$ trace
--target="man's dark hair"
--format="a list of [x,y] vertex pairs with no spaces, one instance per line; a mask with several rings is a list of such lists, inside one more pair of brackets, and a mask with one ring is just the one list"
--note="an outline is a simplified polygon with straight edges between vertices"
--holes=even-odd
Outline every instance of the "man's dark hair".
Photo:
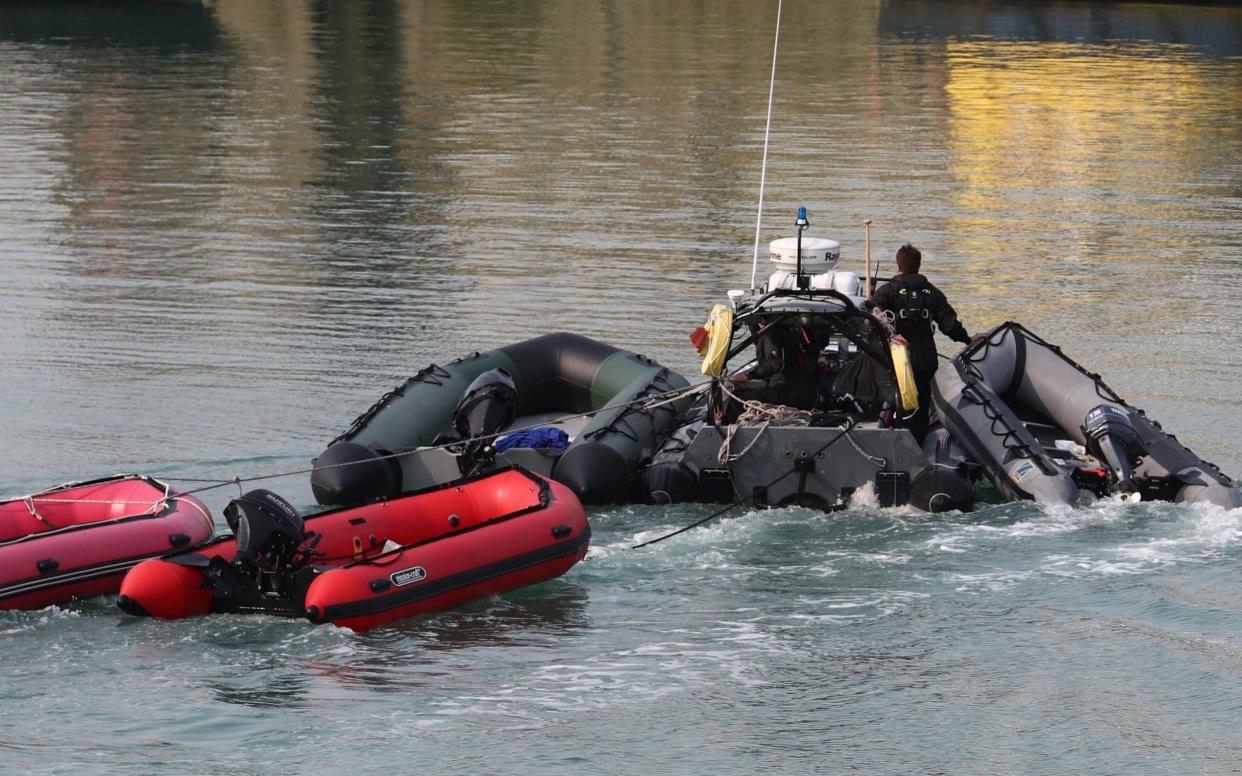
[[916,273],[921,269],[921,252],[912,245],[907,243],[899,248],[896,254],[896,263],[899,270],[903,273],[909,274]]

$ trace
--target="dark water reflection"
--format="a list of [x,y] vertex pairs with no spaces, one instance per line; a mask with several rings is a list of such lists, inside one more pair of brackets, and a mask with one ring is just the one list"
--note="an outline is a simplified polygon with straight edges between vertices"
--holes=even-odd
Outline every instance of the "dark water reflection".
[[219,49],[224,43],[222,31],[210,6],[187,2],[141,2],[133,5],[111,2],[91,3],[78,0],[50,0],[46,2],[18,2],[6,2],[0,9],[0,36],[5,40],[28,44],[139,49],[162,55]]
[[894,0],[883,5],[878,16],[881,33],[900,39],[924,37],[941,38],[991,38],[1101,45],[1140,41],[1153,43],[1163,47],[1188,47],[1213,57],[1224,59],[1242,54],[1242,23],[1230,3],[1144,3],[1120,7],[1116,4],[1008,1],[983,7],[940,0]]

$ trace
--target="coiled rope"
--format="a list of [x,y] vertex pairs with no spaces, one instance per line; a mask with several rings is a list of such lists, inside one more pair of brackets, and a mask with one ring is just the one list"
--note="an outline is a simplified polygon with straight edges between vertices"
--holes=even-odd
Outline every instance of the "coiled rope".
[[[752,450],[769,426],[773,423],[786,426],[809,426],[813,413],[785,405],[773,405],[751,400],[742,399],[726,387],[722,381],[721,388],[722,392],[742,405],[745,409],[734,423],[728,425],[724,438],[717,454],[717,463],[722,467],[739,460]],[[758,430],[749,443],[740,452],[732,453],[732,441],[739,428],[757,426]]]

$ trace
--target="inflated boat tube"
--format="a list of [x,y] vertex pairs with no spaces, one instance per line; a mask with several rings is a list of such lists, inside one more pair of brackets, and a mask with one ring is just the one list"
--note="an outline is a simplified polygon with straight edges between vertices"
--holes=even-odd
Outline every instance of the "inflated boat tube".
[[604,503],[626,499],[639,464],[658,447],[689,400],[681,399],[647,410],[640,399],[663,394],[689,385],[680,375],[643,356],[578,335],[562,332],[543,336],[424,369],[385,396],[362,415],[318,457],[310,482],[319,504],[345,504],[397,494],[415,477],[411,457],[402,453],[461,436],[453,427],[453,416],[474,382],[487,371],[500,370],[511,380],[516,398],[517,427],[524,417],[594,413],[556,463],[551,477],[569,486],[584,503]]
[[932,390],[933,401],[947,429],[974,459],[984,464],[991,479],[1005,496],[1055,504],[1071,503],[1078,491],[1074,475],[1080,468],[1057,461],[1036,433],[1041,427],[1092,452],[1108,470],[1108,482],[1112,492],[1139,492],[1144,499],[1213,503],[1229,509],[1242,506],[1242,493],[1213,465],[1202,460],[1139,410],[1128,405],[1100,379],[1016,322],[1007,322],[961,352],[950,364],[937,370]]
[[933,513],[952,511],[970,512],[974,507],[974,485],[970,478],[966,454],[945,428],[937,428],[928,432],[922,447],[930,465],[917,472],[911,481],[909,503],[919,509]]

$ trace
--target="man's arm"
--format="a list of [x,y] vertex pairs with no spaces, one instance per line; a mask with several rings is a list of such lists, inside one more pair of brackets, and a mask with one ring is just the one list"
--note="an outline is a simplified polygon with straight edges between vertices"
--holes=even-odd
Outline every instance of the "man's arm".
[[953,340],[965,344],[970,344],[971,336],[958,319],[955,311],[943,293],[936,288],[933,297],[933,307],[932,311],[939,330]]

